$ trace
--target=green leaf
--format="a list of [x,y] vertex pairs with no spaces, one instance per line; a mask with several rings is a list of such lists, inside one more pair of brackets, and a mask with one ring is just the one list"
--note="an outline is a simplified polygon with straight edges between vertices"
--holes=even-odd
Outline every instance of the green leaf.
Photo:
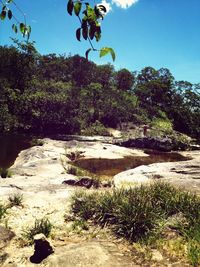
[[7,14],[5,10],[2,11],[0,16],[1,20],[4,20],[6,18],[6,14]]
[[8,10],[8,18],[11,19],[12,19],[12,15],[13,17],[12,12],[11,10],[10,10]]
[[81,10],[82,4],[81,2],[77,2],[74,6],[74,11],[76,15],[77,16],[78,16]]
[[93,26],[93,23],[90,27],[89,32],[89,36],[91,40],[93,40],[95,33],[96,27],[95,23]]
[[16,34],[18,31],[18,29],[16,25],[14,24],[12,25],[12,29]]
[[87,40],[88,36],[88,30],[87,23],[85,22],[83,23],[82,24],[82,35],[85,40]]
[[73,10],[74,6],[74,4],[72,0],[69,0],[67,6],[67,10],[70,15],[72,15]]
[[78,28],[76,31],[76,37],[78,41],[82,41],[80,40],[81,34],[81,28]]
[[20,23],[20,27],[19,27],[22,34],[26,33],[25,32],[25,29],[26,27],[24,23]]
[[100,57],[102,57],[108,54],[109,52],[111,55],[114,62],[115,60],[115,53],[113,49],[108,47],[105,47],[101,49],[100,52]]
[[89,53],[92,49],[91,48],[89,49],[85,52],[86,59],[88,60],[88,57]]
[[101,27],[98,25],[96,25],[95,33],[95,37],[97,42],[100,40],[101,36]]

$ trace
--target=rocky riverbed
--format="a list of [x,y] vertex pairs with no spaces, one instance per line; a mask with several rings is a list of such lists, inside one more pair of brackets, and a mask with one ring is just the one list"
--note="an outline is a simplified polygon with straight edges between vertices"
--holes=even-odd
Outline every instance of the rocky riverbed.
[[[2,202],[6,202],[9,196],[18,193],[23,194],[23,207],[14,207],[9,210],[6,219],[1,222],[3,226],[8,226],[16,235],[9,245],[5,246],[0,256],[9,254],[4,260],[4,266],[34,266],[30,263],[29,258],[33,252],[33,247],[21,245],[19,238],[23,230],[28,226],[33,225],[35,219],[46,217],[51,221],[54,226],[54,230],[52,242],[56,248],[55,253],[47,258],[40,266],[123,266],[120,264],[126,262],[125,266],[136,266],[127,253],[121,251],[120,245],[107,240],[104,242],[100,239],[86,241],[84,237],[76,240],[68,235],[68,224],[64,222],[65,213],[69,210],[70,198],[76,188],[62,184],[64,180],[73,178],[74,176],[65,172],[63,166],[64,163],[66,168],[69,163],[65,155],[73,151],[82,151],[86,158],[100,158],[115,159],[130,156],[136,156],[140,157],[149,156],[141,150],[126,148],[100,142],[59,141],[44,139],[44,146],[36,146],[23,151],[19,155],[11,169],[13,173],[12,178],[0,179],[0,194]],[[180,162],[157,163],[146,166],[141,166],[131,170],[118,174],[114,178],[114,184],[116,187],[123,186],[129,186],[138,183],[149,182],[159,178],[194,192],[200,193],[200,155],[199,151],[194,151],[190,152],[182,152],[183,155],[192,159]],[[64,254],[67,260],[61,261]]]

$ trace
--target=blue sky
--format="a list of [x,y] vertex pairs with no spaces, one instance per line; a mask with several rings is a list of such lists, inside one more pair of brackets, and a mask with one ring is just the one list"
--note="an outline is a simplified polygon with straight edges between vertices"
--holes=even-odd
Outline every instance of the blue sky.
[[[200,82],[200,37],[199,33],[200,25],[200,0],[110,0],[105,0],[111,9],[102,23],[102,39],[96,46],[99,48],[106,46],[112,47],[116,53],[116,60],[113,64],[109,55],[101,60],[94,52],[89,58],[99,64],[103,64],[108,62],[112,63],[117,69],[126,68],[132,71],[139,70],[146,66],[151,66],[157,69],[163,67],[169,68],[172,73],[177,80],[186,80],[195,83]],[[41,54],[55,53],[60,54],[79,54],[84,56],[85,50],[90,47],[86,41],[78,42],[75,37],[75,31],[80,24],[75,16],[71,17],[66,12],[66,0],[14,0],[27,15],[27,19],[32,28],[31,40],[36,41],[36,47]],[[5,45],[10,44],[10,37],[21,37],[11,32],[10,22],[0,23],[0,44]],[[22,16],[15,10],[15,15],[22,20]]]

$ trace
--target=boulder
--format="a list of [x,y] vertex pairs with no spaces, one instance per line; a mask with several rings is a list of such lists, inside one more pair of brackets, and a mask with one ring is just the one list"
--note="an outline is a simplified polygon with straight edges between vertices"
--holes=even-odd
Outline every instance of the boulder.
[[41,233],[34,236],[34,254],[30,257],[30,261],[33,263],[38,264],[40,263],[51,254],[55,252],[54,251],[53,247],[52,247],[47,239],[44,234]]
[[167,152],[169,152],[174,149],[173,141],[169,138],[167,137],[163,138],[157,137],[142,137],[144,138],[140,138],[130,139],[121,143],[120,145],[127,147],[131,147],[140,148],[152,149]]

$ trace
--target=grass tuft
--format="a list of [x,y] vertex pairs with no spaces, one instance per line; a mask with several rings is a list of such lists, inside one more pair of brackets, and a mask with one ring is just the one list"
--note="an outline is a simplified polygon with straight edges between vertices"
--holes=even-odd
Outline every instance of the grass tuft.
[[33,243],[34,237],[37,234],[42,233],[47,237],[49,237],[53,226],[51,222],[47,218],[43,218],[41,219],[36,219],[33,227],[28,228],[23,230],[22,236],[30,242],[28,243]]
[[5,205],[1,204],[0,205],[0,220],[4,218],[7,211],[7,207]]
[[0,168],[0,176],[3,178],[10,178],[12,175],[12,171],[11,173],[10,169],[6,168]]
[[12,194],[14,195],[9,196],[8,201],[9,199],[9,205],[10,207],[17,206],[23,206],[23,195],[18,193],[16,194]]
[[[111,191],[101,192],[90,192],[82,191],[76,192],[72,198],[72,213],[80,220],[89,220],[96,224],[103,226],[107,225],[118,235],[122,236],[131,241],[150,246],[156,246],[160,242],[163,246],[176,253],[182,257],[186,256],[190,263],[195,267],[200,266],[200,199],[197,195],[182,191],[169,184],[161,182],[156,182],[152,184],[128,189],[116,189]],[[176,232],[176,238],[170,241],[165,238],[165,230],[171,230]]]

